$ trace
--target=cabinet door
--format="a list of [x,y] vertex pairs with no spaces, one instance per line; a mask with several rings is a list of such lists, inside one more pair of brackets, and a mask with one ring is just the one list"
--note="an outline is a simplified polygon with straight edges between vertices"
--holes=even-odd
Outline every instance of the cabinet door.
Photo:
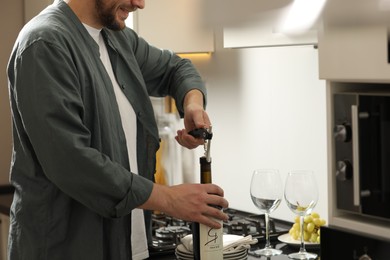
[[280,9],[264,11],[257,17],[245,23],[238,23],[224,27],[224,47],[229,48],[264,47],[283,46],[306,45],[317,45],[317,32],[315,29],[311,29],[303,33],[291,34],[286,34],[281,31],[281,26],[287,13],[288,9],[284,8],[285,9]]
[[320,79],[347,81],[356,82],[389,82],[390,78],[390,66],[388,58],[388,32],[386,26],[370,25],[362,25],[360,26],[335,26],[325,27],[323,32],[319,36],[319,59]]
[[8,237],[10,220],[9,217],[3,214],[0,214],[0,260],[6,260],[7,258],[7,251]]
[[198,0],[155,0],[151,1],[147,1],[144,9],[134,12],[134,29],[145,39],[151,44],[159,48],[168,49],[178,53],[189,53],[210,52],[214,52],[214,40],[213,29],[206,26],[202,19],[202,1]]

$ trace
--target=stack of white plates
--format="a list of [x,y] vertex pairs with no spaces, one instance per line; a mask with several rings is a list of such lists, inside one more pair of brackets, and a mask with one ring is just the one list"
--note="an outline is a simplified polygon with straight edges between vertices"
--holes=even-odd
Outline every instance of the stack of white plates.
[[[243,260],[247,259],[248,255],[248,250],[245,248],[241,248],[243,249],[225,252],[224,251],[223,257],[224,255],[224,260]],[[193,260],[194,258],[193,253],[188,252],[188,250],[181,244],[179,244],[176,249],[176,253],[177,259],[184,260]]]

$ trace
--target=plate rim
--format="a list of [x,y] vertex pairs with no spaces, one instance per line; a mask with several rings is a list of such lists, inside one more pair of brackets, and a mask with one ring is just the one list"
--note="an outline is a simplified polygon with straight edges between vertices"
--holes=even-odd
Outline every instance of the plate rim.
[[[285,243],[289,245],[299,247],[300,245],[300,241],[296,240],[291,237],[289,233],[285,233],[278,236],[278,240],[283,243]],[[315,248],[316,247],[320,247],[320,243],[316,243],[305,241],[305,247],[311,247]]]

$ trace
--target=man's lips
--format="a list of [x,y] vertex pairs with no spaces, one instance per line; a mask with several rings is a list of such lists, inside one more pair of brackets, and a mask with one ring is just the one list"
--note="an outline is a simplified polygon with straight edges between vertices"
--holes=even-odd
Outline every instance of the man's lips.
[[127,19],[128,16],[130,11],[126,8],[122,7],[120,7],[119,10],[119,12],[121,19]]
[[133,12],[137,10],[137,7],[132,6],[130,7],[120,7],[120,9],[122,9],[128,12]]

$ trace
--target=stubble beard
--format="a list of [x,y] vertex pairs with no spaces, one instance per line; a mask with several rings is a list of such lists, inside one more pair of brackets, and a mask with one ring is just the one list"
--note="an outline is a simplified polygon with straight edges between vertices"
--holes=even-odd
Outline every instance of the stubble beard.
[[123,29],[124,29],[124,25],[121,25],[116,19],[116,9],[115,5],[110,6],[106,6],[104,2],[104,0],[96,0],[95,3],[95,7],[97,11],[98,17],[100,20],[103,26],[107,28],[115,31],[119,31]]

